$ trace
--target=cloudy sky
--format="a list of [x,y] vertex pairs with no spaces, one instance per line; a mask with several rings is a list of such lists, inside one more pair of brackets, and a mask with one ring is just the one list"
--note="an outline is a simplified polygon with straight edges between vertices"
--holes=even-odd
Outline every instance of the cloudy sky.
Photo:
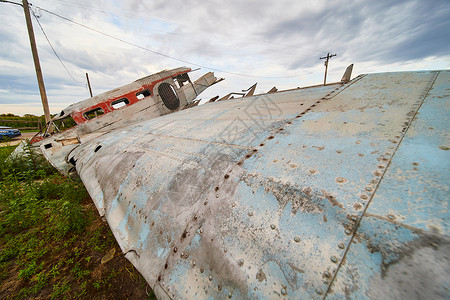
[[[261,0],[202,1],[160,0],[100,0],[96,1],[78,0],[29,0],[48,38],[64,64],[55,56],[36,20],[32,19],[51,112],[56,113],[70,104],[89,98],[85,75],[88,72],[95,95],[164,69],[186,66],[195,69],[202,65],[201,70],[190,73],[193,80],[211,70],[226,80],[210,88],[201,95],[203,99],[245,89],[258,82],[257,93],[265,92],[274,86],[283,89],[323,83],[324,64],[319,58],[330,52],[338,55],[330,60],[328,82],[339,81],[348,64],[355,63],[353,75],[388,71],[450,69],[450,0],[379,0],[375,1],[365,0],[350,1],[338,0],[279,0],[275,1]],[[2,23],[0,30],[0,113],[30,114],[43,115],[22,6],[0,2],[0,16]]]

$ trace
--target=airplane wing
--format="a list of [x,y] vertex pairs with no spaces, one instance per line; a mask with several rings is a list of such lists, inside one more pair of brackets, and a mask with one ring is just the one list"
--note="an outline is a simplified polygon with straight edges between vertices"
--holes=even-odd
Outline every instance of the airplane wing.
[[361,75],[348,82],[297,89],[205,104],[115,130],[81,144],[70,153],[67,160],[72,162],[101,214],[105,217],[122,250],[150,284],[159,298],[330,298],[443,298],[448,297],[450,251],[448,198],[450,171],[449,105],[450,71],[427,71]]

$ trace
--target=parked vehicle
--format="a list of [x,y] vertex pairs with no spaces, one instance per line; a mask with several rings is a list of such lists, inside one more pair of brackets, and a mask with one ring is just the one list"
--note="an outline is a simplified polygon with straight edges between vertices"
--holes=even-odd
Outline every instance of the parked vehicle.
[[0,126],[0,140],[2,140],[6,138],[13,138],[21,135],[21,134],[20,130],[5,126]]

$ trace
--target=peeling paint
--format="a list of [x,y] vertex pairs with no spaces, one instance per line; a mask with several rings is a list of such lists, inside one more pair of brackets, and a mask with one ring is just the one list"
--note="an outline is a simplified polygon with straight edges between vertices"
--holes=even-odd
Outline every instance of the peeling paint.
[[449,102],[445,92],[450,82],[450,71],[363,74],[349,82],[284,91],[193,106],[175,113],[136,122],[111,125],[85,135],[80,128],[76,137],[81,142],[63,146],[58,141],[75,138],[65,133],[51,141],[52,148],[41,147],[47,158],[62,169],[75,168],[100,212],[107,220],[123,252],[144,276],[159,298],[230,298],[242,299],[265,298],[407,298],[417,295],[427,298],[447,298],[449,271],[448,183],[450,160],[448,156]]

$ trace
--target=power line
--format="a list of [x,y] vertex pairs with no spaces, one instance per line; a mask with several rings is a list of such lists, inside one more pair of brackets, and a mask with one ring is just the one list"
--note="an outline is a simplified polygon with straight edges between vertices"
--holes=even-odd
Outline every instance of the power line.
[[[128,17],[135,19],[137,18],[163,24],[180,26],[183,28],[190,28],[196,30],[211,33],[203,28],[195,27],[190,25],[152,18],[147,17],[124,11],[117,11],[109,10],[101,8],[97,8],[93,6],[84,5],[67,1],[57,0],[46,0],[52,2],[64,3],[67,5],[88,10],[95,10],[104,13],[108,13],[120,15]],[[326,50],[321,50],[309,48],[304,47],[295,45],[287,45],[274,42],[267,40],[261,40],[250,37],[249,36],[232,34],[227,33],[218,31],[214,28],[214,33],[219,34],[224,36],[244,38],[248,41],[269,44],[278,47],[296,49],[296,50],[301,49],[322,53]],[[181,33],[173,33],[167,32],[167,34],[172,34],[180,36],[185,36],[192,39],[192,36],[180,34]]]
[[62,60],[54,48],[49,39],[40,22],[39,21],[38,17],[32,9],[30,7],[30,10],[35,18],[45,37],[53,52],[60,62],[70,77],[71,77],[73,81],[80,84],[83,83],[83,82],[76,80],[69,71],[65,64],[64,64]]
[[[30,6],[29,8],[36,20],[46,39],[48,43],[53,51],[55,55],[63,66],[71,78],[77,83],[83,83],[83,82],[76,80],[69,71],[68,69],[63,62],[51,43],[47,35],[38,19],[39,18],[36,14],[31,8],[31,4],[29,4]],[[11,1],[5,0],[0,0],[0,2],[8,3],[17,5],[23,7],[23,4]]]
[[[125,40],[103,32],[80,23],[43,8],[35,5],[35,7],[50,14],[72,23],[78,25],[87,29],[116,40],[129,45],[152,53],[158,55],[177,61],[210,70],[224,73],[238,76],[258,78],[274,79],[281,78],[296,78],[302,75],[282,76],[262,76],[240,73],[227,71],[216,68],[214,68],[192,62],[172,56],[141,46]],[[45,36],[53,51],[72,79],[76,82],[81,83],[73,78],[73,77],[68,70],[51,44],[40,23],[37,19],[33,11],[33,14],[38,22],[39,25]],[[18,3],[6,0],[0,0],[0,2],[10,3],[19,5],[23,6]],[[267,41],[263,41],[263,42],[271,43]],[[28,4],[31,6],[33,4]]]
[[0,2],[14,4],[19,6],[23,6],[22,7],[24,6],[20,3],[15,2],[6,0],[0,0]]
[[260,78],[293,78],[298,77],[301,75],[285,76],[261,76],[232,72],[210,67],[192,62],[162,53],[133,43],[96,29],[85,25],[68,18],[60,15],[38,6],[34,6],[43,11],[84,28],[95,32],[121,42],[129,45],[152,53],[160,56],[191,65],[199,67],[210,70],[238,76]]

